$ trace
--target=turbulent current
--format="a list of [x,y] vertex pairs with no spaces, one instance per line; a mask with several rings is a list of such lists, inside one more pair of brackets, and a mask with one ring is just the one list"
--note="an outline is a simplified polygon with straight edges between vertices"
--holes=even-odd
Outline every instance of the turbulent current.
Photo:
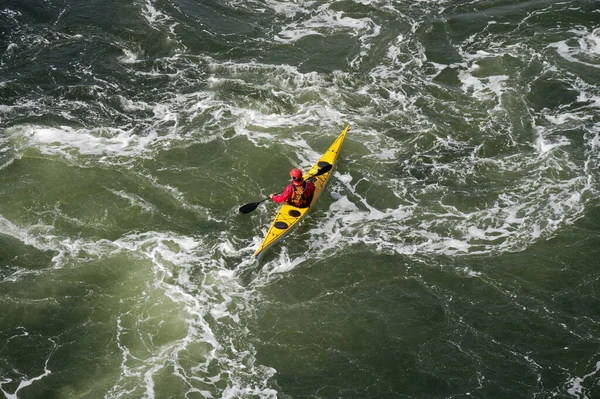
[[[0,395],[8,399],[47,398],[336,398],[600,398],[600,5],[599,1],[433,0],[207,0],[3,0],[0,4]],[[309,169],[348,123],[351,127],[327,188],[298,228],[270,249],[260,261],[252,259],[278,207],[267,201],[247,216],[237,208],[284,189],[291,168]]]

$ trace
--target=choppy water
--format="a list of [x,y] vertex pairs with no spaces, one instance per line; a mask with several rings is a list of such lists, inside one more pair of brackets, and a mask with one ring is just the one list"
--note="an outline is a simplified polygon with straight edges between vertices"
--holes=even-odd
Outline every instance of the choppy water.
[[[340,1],[136,0],[132,1],[4,0],[0,7],[0,391],[7,398],[600,398],[600,192],[600,4],[596,1],[516,1],[384,0]],[[327,190],[301,226],[256,263],[251,258],[277,208],[270,202],[247,216],[236,209],[284,187],[290,167],[310,167],[349,122],[352,126]]]

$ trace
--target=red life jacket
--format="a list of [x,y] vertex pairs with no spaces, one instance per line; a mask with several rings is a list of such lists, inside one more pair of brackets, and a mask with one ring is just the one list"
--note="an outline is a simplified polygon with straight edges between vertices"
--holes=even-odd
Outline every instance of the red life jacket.
[[313,195],[315,187],[312,182],[305,181],[301,186],[292,185],[293,190],[292,195],[287,202],[291,205],[301,208],[304,208],[309,206],[312,200]]

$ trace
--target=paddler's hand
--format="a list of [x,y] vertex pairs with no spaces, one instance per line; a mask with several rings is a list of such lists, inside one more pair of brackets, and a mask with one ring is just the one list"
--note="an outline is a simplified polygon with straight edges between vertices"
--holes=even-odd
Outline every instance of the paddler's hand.
[[272,199],[275,194],[273,193],[272,193],[269,195],[271,199]]

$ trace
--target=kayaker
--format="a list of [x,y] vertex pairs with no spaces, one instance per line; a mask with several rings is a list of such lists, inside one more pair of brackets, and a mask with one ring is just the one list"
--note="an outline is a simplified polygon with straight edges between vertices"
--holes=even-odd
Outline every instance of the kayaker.
[[285,201],[290,205],[302,208],[308,207],[311,203],[315,187],[313,183],[309,181],[305,181],[301,170],[297,168],[293,168],[289,173],[292,179],[292,182],[285,189],[281,195],[274,194],[270,194],[270,198],[277,203],[281,203]]

